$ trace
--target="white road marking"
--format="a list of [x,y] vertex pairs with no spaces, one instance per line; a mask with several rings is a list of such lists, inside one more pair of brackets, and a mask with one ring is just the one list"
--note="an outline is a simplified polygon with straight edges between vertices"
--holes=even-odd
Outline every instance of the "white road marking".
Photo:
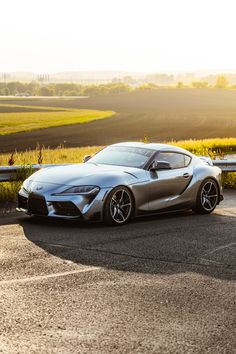
[[30,282],[53,278],[76,274],[81,273],[90,272],[92,271],[102,269],[99,267],[87,267],[82,269],[69,271],[57,273],[53,273],[51,274],[34,276],[25,278],[17,279],[13,279],[0,281],[0,286],[3,285],[8,285],[13,284]]

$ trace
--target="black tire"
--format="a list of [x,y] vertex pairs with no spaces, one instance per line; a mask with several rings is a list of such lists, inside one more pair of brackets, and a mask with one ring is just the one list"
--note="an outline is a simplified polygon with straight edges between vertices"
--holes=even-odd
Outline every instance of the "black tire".
[[219,189],[218,185],[216,181],[210,178],[206,178],[202,183],[198,191],[195,207],[194,205],[193,210],[194,211],[199,214],[210,214],[215,208],[218,203],[219,199]]
[[133,213],[134,207],[133,197],[130,191],[127,187],[123,186],[118,186],[113,189],[106,198],[104,206],[104,214],[103,212],[104,221],[107,225],[118,226],[126,224],[130,219]]

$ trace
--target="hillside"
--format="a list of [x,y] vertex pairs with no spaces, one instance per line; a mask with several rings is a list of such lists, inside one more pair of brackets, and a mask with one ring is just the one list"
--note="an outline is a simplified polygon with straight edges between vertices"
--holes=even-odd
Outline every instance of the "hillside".
[[139,140],[146,134],[151,141],[157,141],[207,138],[236,136],[236,90],[206,89],[161,89],[150,91],[141,91],[111,96],[106,96],[83,99],[62,99],[28,99],[16,100],[7,100],[7,104],[16,104],[55,107],[107,110],[116,111],[117,115],[107,120],[97,121],[79,125],[50,128],[31,132],[13,134],[8,137],[0,136],[0,145],[2,151],[22,150],[35,147],[37,143],[52,147],[64,144],[68,147],[95,145],[103,145],[126,140]]

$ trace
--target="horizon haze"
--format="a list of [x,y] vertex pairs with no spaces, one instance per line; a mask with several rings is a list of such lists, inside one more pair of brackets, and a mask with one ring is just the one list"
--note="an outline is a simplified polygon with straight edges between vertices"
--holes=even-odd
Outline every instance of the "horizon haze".
[[232,0],[223,1],[219,0],[197,1],[181,0],[177,1],[169,0],[164,1],[158,0],[139,1],[129,0],[103,0],[99,1],[93,0],[84,1],[80,0],[55,0],[36,2],[28,0],[10,0],[1,4],[1,14],[0,31],[1,35],[0,48],[0,72],[18,72],[53,73],[69,71],[120,71],[141,73],[160,72],[174,73],[179,72],[236,72],[236,50],[234,43],[236,2]]

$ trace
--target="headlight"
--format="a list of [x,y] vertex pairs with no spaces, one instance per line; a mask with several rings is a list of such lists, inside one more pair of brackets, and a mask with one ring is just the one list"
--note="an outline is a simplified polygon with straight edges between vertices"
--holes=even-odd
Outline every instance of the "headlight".
[[22,187],[27,193],[29,190],[29,188],[32,182],[32,180],[31,179],[27,179],[23,182]]
[[70,195],[74,194],[85,195],[93,195],[98,193],[100,189],[98,188],[100,187],[94,186],[89,185],[87,186],[75,186],[71,187],[60,193],[56,193],[56,195]]

